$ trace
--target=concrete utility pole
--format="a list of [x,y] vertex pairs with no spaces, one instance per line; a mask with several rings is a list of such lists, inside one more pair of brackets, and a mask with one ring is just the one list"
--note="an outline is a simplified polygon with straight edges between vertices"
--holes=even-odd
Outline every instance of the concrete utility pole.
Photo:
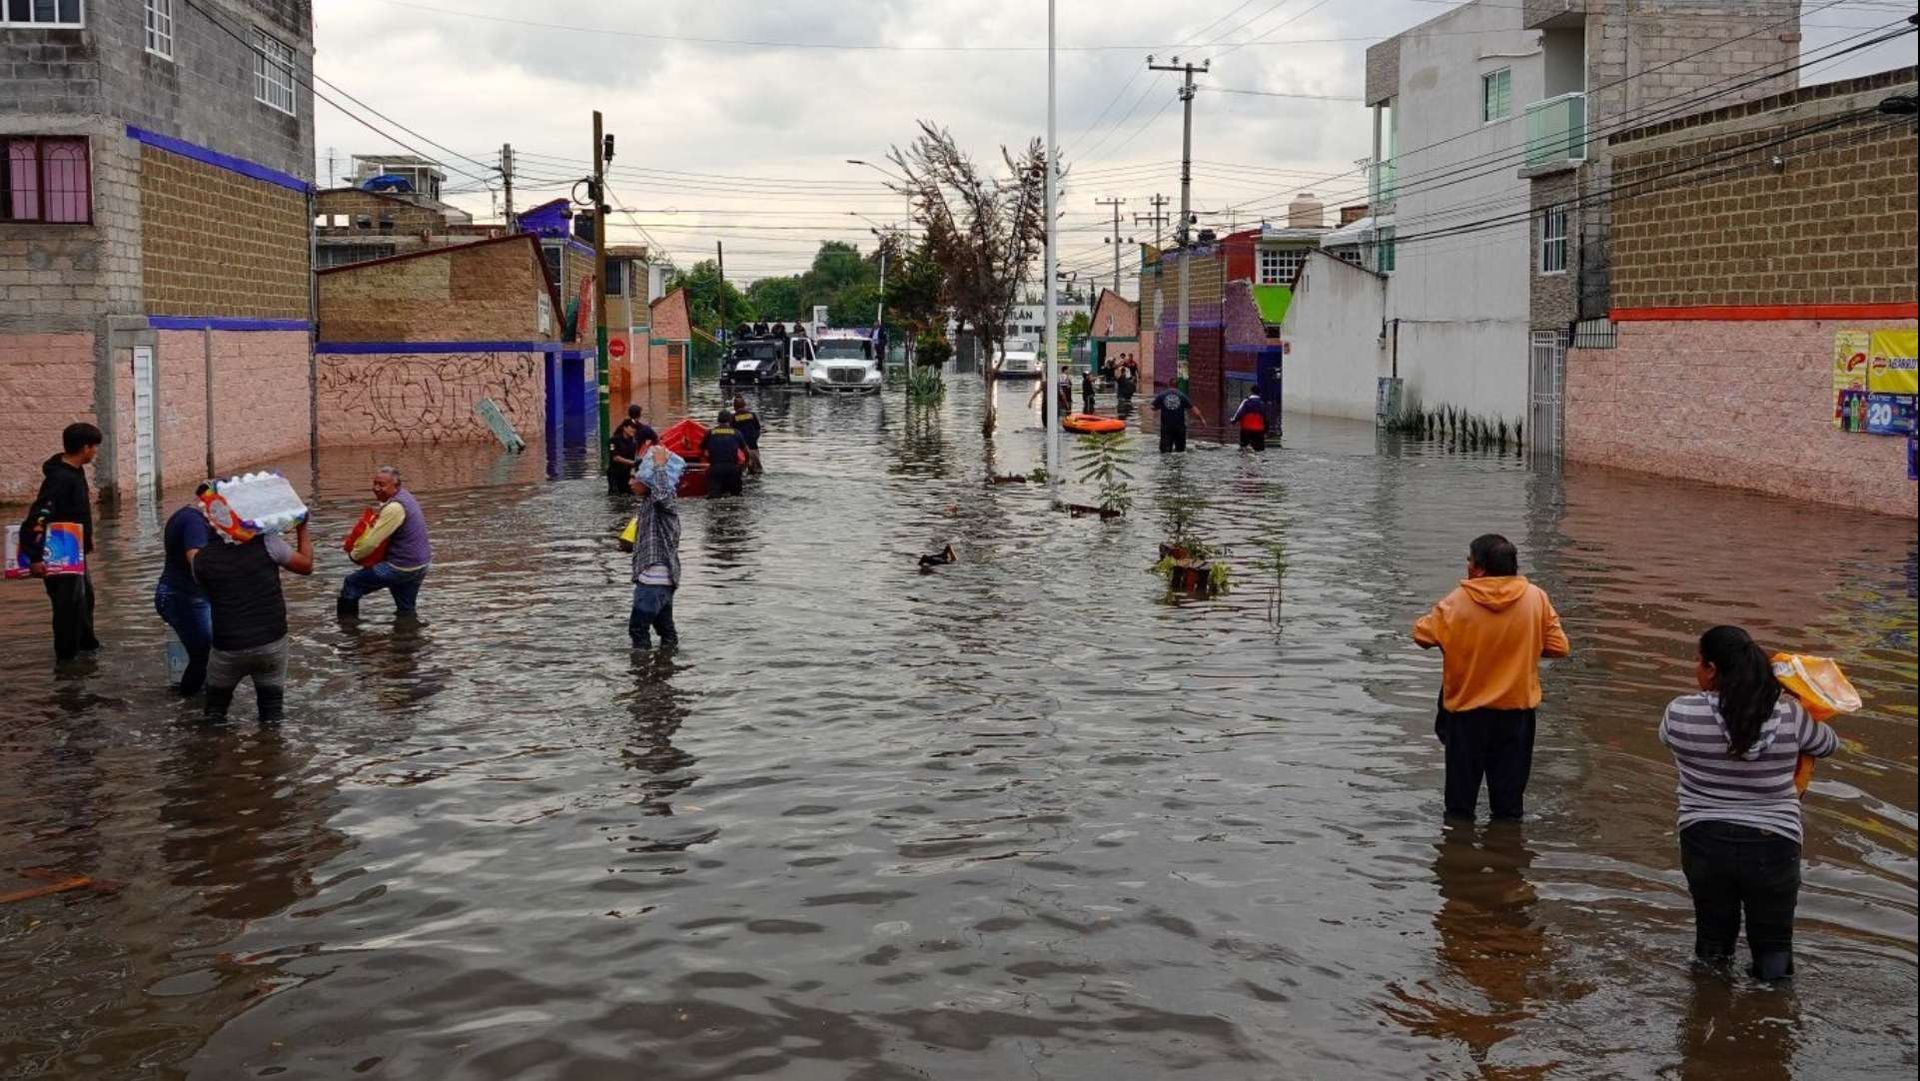
[[1175,243],[1181,250],[1179,273],[1179,308],[1176,382],[1184,394],[1189,390],[1190,288],[1190,253],[1188,249],[1192,221],[1191,196],[1192,105],[1195,92],[1193,77],[1196,72],[1207,73],[1210,68],[1210,59],[1197,67],[1190,62],[1181,65],[1177,56],[1172,65],[1157,65],[1149,63],[1150,70],[1184,72],[1184,82],[1178,94],[1183,103],[1183,150],[1182,154],[1180,216],[1175,229]]
[[513,198],[513,186],[514,164],[512,148],[510,144],[503,143],[500,153],[500,161],[499,170],[503,178],[504,194],[504,215],[508,234],[517,233],[517,224],[515,218]]
[[1113,212],[1112,217],[1113,235],[1110,242],[1113,246],[1113,291],[1117,296],[1120,291],[1121,261],[1120,256],[1120,208],[1127,201],[1123,198],[1095,199],[1095,205],[1111,207]]
[[[726,339],[728,315],[724,263],[724,245],[722,241],[716,241],[717,271],[720,285],[717,290],[718,308],[720,322],[719,331],[720,341],[724,345]],[[726,362],[724,351],[721,361],[723,368]]]
[[590,192],[594,205],[594,310],[596,329],[596,373],[598,393],[598,435],[600,467],[604,471],[609,467],[610,409],[609,369],[607,354],[609,341],[606,310],[606,217],[610,210],[605,200],[604,168],[613,155],[613,137],[603,133],[603,115],[597,109],[593,114],[593,145],[594,179]]
[[1045,293],[1045,344],[1043,400],[1043,419],[1045,426],[1047,480],[1050,489],[1060,484],[1059,447],[1058,435],[1060,420],[1056,389],[1059,376],[1057,365],[1058,322],[1056,273],[1058,250],[1058,234],[1055,210],[1057,165],[1056,128],[1056,0],[1048,0],[1047,137],[1044,166],[1044,210],[1046,229],[1043,278]]
[[1166,196],[1156,193],[1149,201],[1154,211],[1150,214],[1133,214],[1135,224],[1151,223],[1155,230],[1155,249],[1160,248],[1162,241],[1162,228],[1169,220],[1163,209],[1170,201]]

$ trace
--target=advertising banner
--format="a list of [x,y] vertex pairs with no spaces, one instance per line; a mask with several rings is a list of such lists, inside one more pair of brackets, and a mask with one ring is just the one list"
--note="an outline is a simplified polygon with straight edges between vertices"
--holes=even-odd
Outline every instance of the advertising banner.
[[1913,396],[1920,393],[1920,362],[1916,358],[1920,353],[1920,330],[1875,330],[1870,336],[1868,375],[1868,389],[1877,394]]
[[1846,421],[1850,418],[1851,392],[1863,396],[1867,390],[1868,361],[1871,342],[1869,332],[1857,330],[1842,330],[1835,333],[1833,372],[1834,405],[1833,426],[1847,430],[1854,430]]

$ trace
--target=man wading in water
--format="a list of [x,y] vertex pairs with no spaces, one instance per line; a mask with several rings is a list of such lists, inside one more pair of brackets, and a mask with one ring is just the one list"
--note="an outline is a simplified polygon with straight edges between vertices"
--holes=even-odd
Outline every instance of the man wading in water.
[[679,552],[681,525],[676,504],[676,482],[684,462],[658,443],[636,464],[630,490],[641,499],[636,511],[632,572],[633,592],[628,631],[633,649],[651,649],[650,631],[658,631],[662,647],[671,648],[679,642],[673,618],[673,599],[682,573]]
[[1548,596],[1517,572],[1517,550],[1505,537],[1490,533],[1471,541],[1466,580],[1414,624],[1413,637],[1419,646],[1443,650],[1443,689],[1434,727],[1445,749],[1445,814],[1473,820],[1484,775],[1493,819],[1521,819],[1535,736],[1536,710],[1542,698],[1538,675],[1540,657],[1568,657],[1571,648]]

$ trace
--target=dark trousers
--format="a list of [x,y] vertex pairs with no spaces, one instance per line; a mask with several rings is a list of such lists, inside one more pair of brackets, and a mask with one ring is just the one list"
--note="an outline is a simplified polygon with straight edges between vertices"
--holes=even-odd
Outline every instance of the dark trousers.
[[739,468],[727,470],[714,469],[709,472],[707,497],[711,498],[726,495],[742,495],[742,474]]
[[1091,413],[1095,410],[1095,394],[1090,390],[1083,390],[1082,396],[1083,406],[1083,411]]
[[662,646],[674,646],[679,640],[673,618],[673,598],[676,587],[647,585],[635,583],[629,622],[630,641],[635,648],[651,648],[650,631],[658,632]]
[[1436,733],[1445,747],[1445,812],[1449,817],[1474,818],[1480,789],[1484,777],[1493,819],[1520,819],[1523,814],[1523,798],[1530,774],[1536,727],[1536,711],[1482,708],[1456,713],[1440,709],[1436,716]]
[[1759,828],[1728,822],[1699,822],[1680,831],[1682,865],[1696,913],[1696,958],[1715,964],[1732,958],[1745,912],[1747,938],[1753,961],[1749,971],[1758,979],[1775,980],[1792,975],[1792,926],[1800,881],[1801,845],[1791,839]]
[[1242,429],[1239,435],[1239,446],[1243,448],[1250,448],[1256,451],[1264,451],[1266,444],[1266,436],[1264,431],[1258,431]]
[[1164,454],[1173,451],[1185,452],[1186,447],[1186,429],[1184,423],[1173,425],[1163,423],[1159,431],[1159,451]]
[[608,467],[607,478],[609,494],[628,494],[633,467],[610,462]]
[[52,625],[56,658],[63,661],[72,659],[84,651],[98,650],[101,644],[95,636],[94,625],[95,596],[88,573],[63,575],[51,575],[43,580],[52,607]]

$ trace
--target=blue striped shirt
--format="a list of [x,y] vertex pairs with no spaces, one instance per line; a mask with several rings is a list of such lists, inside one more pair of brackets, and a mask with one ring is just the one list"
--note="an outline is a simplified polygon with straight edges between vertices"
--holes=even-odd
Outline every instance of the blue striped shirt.
[[1731,756],[1725,725],[1718,712],[1718,694],[1702,692],[1677,698],[1668,707],[1659,729],[1660,740],[1670,749],[1679,772],[1678,801],[1678,829],[1706,821],[1729,822],[1759,828],[1800,842],[1802,838],[1800,800],[1793,778],[1799,756],[1827,757],[1833,753],[1839,743],[1831,726],[1813,720],[1793,695],[1784,692],[1746,757]]

